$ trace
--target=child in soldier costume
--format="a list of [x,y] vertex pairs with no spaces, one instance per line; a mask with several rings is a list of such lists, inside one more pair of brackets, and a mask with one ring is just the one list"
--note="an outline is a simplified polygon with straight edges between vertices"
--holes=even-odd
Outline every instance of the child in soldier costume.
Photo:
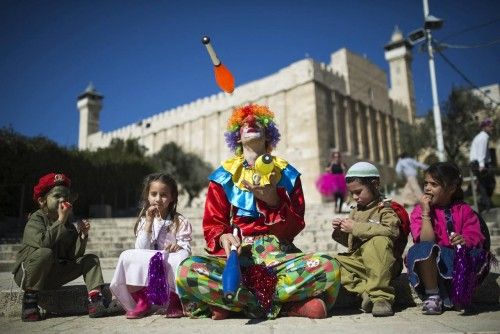
[[40,178],[38,184],[34,187],[33,198],[41,208],[31,215],[25,227],[21,249],[18,253],[13,273],[15,282],[24,290],[21,320],[26,321],[40,321],[41,317],[38,305],[38,292],[44,290],[55,289],[83,275],[88,291],[89,302],[88,309],[90,318],[105,316],[107,304],[102,295],[101,288],[104,283],[101,269],[98,257],[92,254],[84,254],[89,232],[90,224],[85,220],[75,223],[68,221],[72,211],[72,206],[69,200],[71,180],[63,174],[50,173]]
[[347,187],[356,205],[347,219],[337,218],[333,220],[333,239],[349,248],[346,253],[339,254],[334,258],[341,264],[341,284],[349,291],[357,294],[362,297],[361,309],[365,312],[370,312],[376,317],[393,315],[392,305],[395,297],[394,288],[390,286],[391,279],[399,274],[402,268],[402,260],[400,254],[397,259],[394,255],[394,247],[399,235],[400,221],[390,202],[384,201],[379,189],[380,183],[380,174],[375,166],[366,162],[358,162],[347,171],[346,178]]

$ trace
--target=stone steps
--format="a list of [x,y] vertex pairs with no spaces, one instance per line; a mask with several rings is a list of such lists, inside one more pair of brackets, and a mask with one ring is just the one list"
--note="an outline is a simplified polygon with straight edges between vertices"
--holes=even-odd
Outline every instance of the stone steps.
[[[134,247],[135,239],[132,230],[135,218],[120,218],[116,219],[102,219],[93,221],[90,239],[87,248],[88,253],[92,252],[100,257],[101,264],[106,278],[106,283],[110,281],[118,260],[121,251]],[[331,221],[334,216],[333,211],[333,205],[308,206],[306,218],[307,228],[296,237],[295,244],[305,252],[321,251],[331,253],[341,252],[346,249],[331,239]],[[40,297],[41,304],[49,311],[60,314],[86,314],[86,290],[81,278],[58,290],[44,292]],[[476,293],[474,298],[475,302],[498,304],[499,296],[499,284],[500,280],[497,267],[497,272],[491,273]],[[205,244],[201,228],[201,215],[203,210],[199,208],[188,211],[185,215],[193,225],[193,254],[205,254],[204,249]],[[411,306],[419,302],[412,293],[408,285],[406,274],[404,273],[394,281],[396,292],[396,306]],[[20,315],[19,290],[9,291],[0,291],[0,315]],[[17,244],[0,244],[0,274],[10,279],[11,275],[5,272],[10,270],[14,262],[15,256],[21,245]],[[490,214],[486,219],[490,231],[492,244],[492,250],[500,259],[500,224],[496,215]],[[358,308],[358,303],[356,298],[341,289],[335,308]],[[411,239],[407,247],[411,246]]]

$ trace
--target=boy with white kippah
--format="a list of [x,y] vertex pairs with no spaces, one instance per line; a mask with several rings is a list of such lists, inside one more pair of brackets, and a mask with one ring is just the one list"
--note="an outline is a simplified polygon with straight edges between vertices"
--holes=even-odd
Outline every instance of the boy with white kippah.
[[402,259],[394,256],[393,247],[399,235],[400,221],[398,216],[392,208],[390,201],[385,201],[379,189],[380,185],[380,175],[378,169],[373,165],[367,162],[358,162],[347,171],[346,178],[347,188],[356,204],[355,208],[351,211],[348,218],[335,218],[332,223],[333,229],[332,238],[348,248],[348,252],[339,254],[335,258],[341,265],[341,284],[349,291],[362,297],[361,309],[365,312],[372,312],[373,316],[389,316],[393,315],[392,305],[394,301],[394,288],[390,286],[391,279],[399,274],[402,268]]

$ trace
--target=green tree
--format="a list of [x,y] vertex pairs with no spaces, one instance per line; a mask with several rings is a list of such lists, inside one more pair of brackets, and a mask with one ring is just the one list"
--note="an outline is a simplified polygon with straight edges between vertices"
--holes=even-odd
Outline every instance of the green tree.
[[472,140],[479,130],[479,120],[478,113],[482,111],[489,115],[490,112],[481,100],[467,89],[461,88],[454,88],[442,106],[443,114],[442,121],[444,141],[444,146],[448,160],[452,161],[458,164],[464,164],[467,160],[462,151]]
[[182,148],[175,143],[171,142],[164,145],[161,150],[152,157],[153,162],[162,170],[172,175],[181,185],[181,190],[185,191],[188,195],[188,201],[187,206],[190,207],[193,200],[208,184],[208,177],[213,168],[196,154],[184,152]]
[[72,192],[80,195],[74,206],[75,214],[88,217],[90,204],[109,204],[113,206],[115,215],[121,211],[127,213],[131,207],[135,208],[139,197],[144,176],[154,171],[154,167],[150,160],[144,156],[144,151],[136,140],[115,140],[109,148],[101,149],[95,152],[64,148],[59,146],[54,142],[44,137],[27,137],[17,133],[12,128],[1,128],[0,133],[0,155],[5,158],[0,159],[0,216],[22,216],[36,209],[36,205],[31,197],[33,187],[41,176],[50,172],[60,172],[68,175],[72,181]]
[[[442,113],[441,117],[445,152],[448,160],[464,166],[467,162],[467,158],[463,153],[479,129],[479,113],[484,117],[493,117],[494,113],[492,109],[485,106],[481,99],[471,93],[469,89],[463,88],[453,88],[447,99],[442,105]],[[413,156],[417,155],[422,149],[432,148],[436,148],[436,142],[433,112],[429,111],[425,116],[412,125],[407,124],[403,124],[400,130],[401,136],[401,145],[407,153]],[[426,161],[426,163],[431,163],[435,161],[432,158],[431,161]]]
[[147,149],[142,145],[140,145],[137,139],[132,139],[130,138],[125,140],[117,138],[111,140],[109,147],[104,148],[100,148],[96,151],[104,155],[108,155],[114,157],[118,157],[117,156],[130,158],[131,157],[144,158]]
[[400,127],[400,140],[402,151],[413,157],[417,156],[421,150],[426,148],[435,146],[435,137],[433,133],[434,129],[432,118],[432,114],[428,113],[426,117],[417,120],[415,124],[402,123]]

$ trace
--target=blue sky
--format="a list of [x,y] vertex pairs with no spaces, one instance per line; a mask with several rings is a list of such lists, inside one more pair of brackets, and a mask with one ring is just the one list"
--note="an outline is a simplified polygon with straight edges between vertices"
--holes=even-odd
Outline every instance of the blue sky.
[[[387,72],[389,67],[384,59],[383,47],[389,40],[395,25],[399,26],[405,34],[423,25],[422,0],[306,1],[245,1],[159,1],[96,1],[44,1],[2,0],[0,4],[0,102],[0,127],[11,126],[17,131],[29,136],[44,135],[65,146],[77,145],[79,117],[75,100],[91,80],[105,97],[101,120],[101,130],[109,131],[196,99],[220,92],[214,81],[212,66],[200,39],[204,35],[209,35],[220,58],[232,71],[237,85],[261,78],[307,56],[328,64],[332,52],[344,47],[367,57]],[[445,20],[444,27],[433,35],[450,44],[471,45],[484,43],[500,38],[500,1],[430,0],[430,13]],[[469,49],[445,49],[444,54],[478,86],[496,83],[500,77],[500,43],[493,46]],[[427,55],[415,48],[413,66],[417,107],[417,113],[422,114],[432,107]],[[440,101],[444,100],[453,86],[467,85],[465,81],[436,55],[436,67]],[[455,34],[484,23],[483,27]]]

